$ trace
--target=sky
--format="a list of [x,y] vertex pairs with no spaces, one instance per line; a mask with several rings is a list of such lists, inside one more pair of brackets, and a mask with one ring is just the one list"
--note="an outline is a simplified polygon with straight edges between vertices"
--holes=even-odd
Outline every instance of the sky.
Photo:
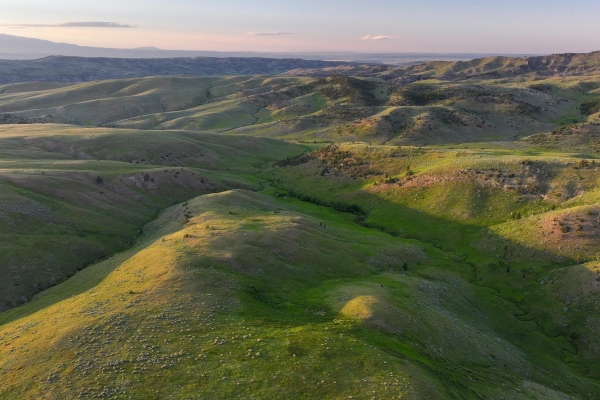
[[360,0],[251,0],[100,0],[0,0],[0,33],[89,46],[123,48],[154,46],[162,49],[177,50],[254,51],[289,52],[397,52],[543,54],[569,52],[586,52],[600,50],[600,0],[451,0]]

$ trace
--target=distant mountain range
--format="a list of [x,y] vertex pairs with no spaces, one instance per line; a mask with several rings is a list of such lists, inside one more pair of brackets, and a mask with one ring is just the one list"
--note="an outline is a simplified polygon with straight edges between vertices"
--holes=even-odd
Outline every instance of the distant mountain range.
[[[340,52],[315,52],[295,53],[249,52],[232,51],[228,52],[164,50],[152,46],[129,49],[104,48],[81,46],[65,43],[57,43],[45,40],[0,34],[0,59],[27,60],[38,59],[50,56],[100,57],[119,58],[167,58],[190,57],[248,57],[253,58],[257,57],[278,59],[285,58],[298,58],[310,60],[324,60],[374,64],[407,65],[428,61],[459,61],[489,56],[493,54],[459,53],[364,53]],[[507,56],[518,56],[509,54],[503,54]]]
[[308,60],[295,58],[229,57],[132,58],[84,57],[51,56],[35,60],[0,60],[0,84],[8,84],[26,82],[52,82],[75,83],[110,79],[131,78],[164,75],[204,76],[261,75],[277,75],[319,77],[326,77],[334,75],[379,78],[398,85],[403,85],[426,79],[456,80],[483,79],[493,79],[520,76],[542,77],[555,76],[576,76],[600,72],[600,51],[586,54],[559,54],[546,56],[509,58],[497,56],[464,61],[435,61],[406,66],[396,66],[352,63],[337,61]]
[[41,59],[33,60],[0,60],[0,84],[7,84],[33,81],[38,82],[56,82],[71,83],[123,78],[130,78],[163,75],[209,76],[242,75],[278,75],[294,69],[303,70],[316,70],[354,64],[339,62],[296,59],[284,59],[237,57],[222,58],[212,57],[162,58],[141,59],[137,58],[119,58],[50,56]]
[[0,84],[6,84],[32,81],[73,83],[99,80],[142,77],[163,75],[210,76],[241,75],[277,75],[323,77],[337,75],[380,78],[386,81],[401,85],[432,78],[445,80],[484,79],[527,75],[536,76],[567,75],[572,76],[600,72],[600,52],[581,54],[568,53],[543,56],[518,56],[510,57],[498,55],[483,57],[476,54],[424,54],[414,53],[392,54],[326,53],[289,54],[279,53],[186,51],[161,50],[155,47],[145,47],[130,49],[96,48],[0,34]]
[[488,79],[509,78],[519,76],[526,76],[539,78],[553,76],[579,76],[600,73],[600,50],[589,53],[569,53],[527,57],[509,57],[497,56],[481,58],[465,61],[435,61],[403,66],[355,64],[349,64],[331,67],[304,70],[300,69],[288,71],[284,75],[295,76],[326,77],[334,75],[361,77],[378,78],[401,85],[408,84],[427,79],[438,79],[448,81],[456,81],[478,79]]

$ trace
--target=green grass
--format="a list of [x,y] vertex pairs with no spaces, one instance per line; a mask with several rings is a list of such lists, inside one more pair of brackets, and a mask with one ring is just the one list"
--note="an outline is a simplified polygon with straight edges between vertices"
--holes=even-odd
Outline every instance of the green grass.
[[[568,359],[591,376],[598,374],[592,355],[598,343],[585,324],[574,318],[558,323],[565,307],[569,309],[567,297],[558,298],[539,284],[560,269],[572,264],[595,260],[598,240],[594,226],[597,213],[597,180],[593,167],[575,169],[580,163],[580,155],[522,148],[515,151],[499,148],[481,148],[473,144],[462,150],[402,148],[382,146],[342,145],[337,151],[316,153],[316,159],[296,166],[277,167],[265,174],[284,193],[289,189],[325,201],[334,199],[359,206],[367,213],[356,218],[363,224],[405,238],[413,238],[425,243],[430,243],[466,262],[472,269],[462,277],[515,305],[526,321],[535,320],[549,337],[557,337],[575,356],[569,355]],[[570,301],[587,304],[585,308],[589,312],[598,292],[594,289],[573,296]],[[529,193],[527,185],[535,185],[537,192]],[[415,174],[408,179],[406,171],[409,166]],[[400,183],[385,183],[390,178],[400,179]],[[567,233],[559,231],[562,225],[570,227]],[[554,230],[544,221],[554,221]],[[565,358],[558,352],[555,356]]]
[[233,188],[260,188],[259,181],[243,177],[259,170],[261,164],[303,151],[302,147],[271,140],[181,132],[147,132],[51,125],[23,126],[6,126],[0,134],[1,147],[0,156],[0,214],[3,223],[0,232],[4,244],[0,250],[3,272],[9,276],[1,285],[0,308],[5,309],[22,303],[38,292],[61,281],[91,263],[129,247],[142,225],[155,218],[159,210],[197,195]]
[[[470,274],[469,268],[456,260],[451,255],[415,241],[400,240],[353,223],[344,215],[292,199],[278,199],[242,191],[203,196],[169,209],[147,227],[134,248],[88,268],[24,306],[2,314],[0,336],[7,353],[0,360],[1,367],[8,379],[2,389],[4,397],[37,397],[41,392],[54,399],[72,392],[86,398],[108,393],[115,398],[159,398],[169,395],[179,398],[194,396],[224,398],[249,395],[265,399],[287,395],[331,398],[384,396],[391,399],[411,395],[433,398],[495,396],[500,381],[513,398],[525,398],[533,393],[523,389],[523,380],[537,383],[543,392],[552,393],[552,386],[567,379],[578,387],[560,386],[575,397],[597,389],[560,361],[560,347],[536,328],[512,315],[510,305],[461,277]],[[67,309],[70,317],[58,326],[52,320]],[[409,271],[395,270],[396,260],[407,260]],[[176,218],[185,212],[193,215],[186,225]],[[35,364],[28,363],[32,354],[39,354]],[[247,223],[260,225],[260,229],[248,229]],[[515,331],[524,331],[517,342]],[[545,365],[539,372],[534,365]]]
[[[324,79],[271,77],[153,78],[70,85],[24,85],[0,93],[2,112],[36,121],[110,125],[102,128],[60,124],[0,125],[0,268],[7,278],[0,284],[0,398],[41,398],[350,398],[529,398],[583,399],[599,397],[600,347],[597,332],[599,215],[595,125],[589,122],[556,130],[559,120],[569,118],[580,103],[596,94],[595,77],[456,82],[433,80],[402,90],[383,80]],[[506,70],[505,59],[487,59],[484,63],[440,64],[439,68],[467,74]],[[244,136],[240,133],[291,139],[290,141]]]
[[[595,94],[572,77],[535,81],[534,85],[547,85],[555,91],[526,89],[518,78],[501,85],[493,81],[431,81],[403,86],[398,86],[380,79],[359,79],[340,77],[321,79],[289,77],[151,77],[145,78],[112,80],[69,85],[20,85],[19,89],[0,93],[0,123],[55,123],[140,129],[169,130],[177,129],[233,133],[289,139],[350,141],[359,140],[377,143],[400,144],[420,144],[475,142],[512,139],[550,131],[558,126],[586,120],[579,111],[579,106]],[[589,78],[588,86],[596,84],[594,78]]]

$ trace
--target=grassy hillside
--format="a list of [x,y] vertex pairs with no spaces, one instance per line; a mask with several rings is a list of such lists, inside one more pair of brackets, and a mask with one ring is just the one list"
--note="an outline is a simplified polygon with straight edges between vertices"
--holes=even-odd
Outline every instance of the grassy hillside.
[[513,60],[496,59],[435,68],[454,68],[452,74],[483,67],[478,77],[395,80],[384,77],[303,77],[263,76],[130,78],[76,84],[31,82],[0,87],[0,273],[0,399],[116,398],[121,399],[205,398],[448,399],[587,399],[600,397],[600,345],[598,304],[600,293],[600,212],[598,75],[569,76],[579,60],[545,58],[539,70],[566,67],[564,76],[542,76],[541,72],[493,77],[488,72],[524,69]]
[[553,149],[559,151],[566,151],[575,152],[588,155],[598,155],[600,152],[600,125],[594,122],[590,124],[578,124],[570,125],[555,129],[550,132],[532,135],[521,140],[531,146],[536,146],[545,149]]
[[[597,351],[600,344],[595,333],[596,302],[600,293],[599,275],[594,263],[599,255],[598,217],[599,183],[597,175],[598,160],[576,154],[560,153],[523,146],[511,149],[498,144],[494,147],[475,145],[460,150],[445,148],[413,148],[347,144],[329,146],[313,153],[281,162],[263,175],[285,194],[310,202],[354,211],[359,224],[380,229],[398,237],[416,239],[452,253],[468,262],[476,277],[473,282],[494,289],[498,296],[513,302],[522,310],[524,320],[534,320],[552,337],[566,337],[575,348],[576,358],[585,365],[582,369],[594,377],[599,373]],[[564,290],[559,297],[551,288],[566,284],[572,291]]]
[[509,140],[551,131],[559,127],[582,122],[596,123],[597,115],[591,105],[597,97],[600,84],[595,76],[583,78],[551,78],[543,80],[488,80],[464,83],[434,80],[423,81],[407,85],[398,85],[387,81],[336,76],[321,79],[261,76],[257,77],[157,77],[103,81],[70,85],[26,84],[0,86],[0,124],[54,123],[152,130],[167,130],[178,129],[240,134],[298,140],[363,141],[392,144],[415,144],[452,143]]
[[0,248],[1,270],[5,277],[0,285],[0,309],[5,309],[27,301],[34,294],[61,281],[94,261],[126,248],[139,233],[141,226],[155,217],[158,210],[197,195],[238,187],[249,188],[257,186],[239,175],[255,172],[261,164],[303,151],[301,147],[263,139],[180,132],[152,132],[105,129],[87,129],[56,125],[6,125],[0,133],[0,210],[2,244]]
[[[22,307],[2,314],[0,368],[6,378],[0,388],[4,397],[20,398],[77,396],[81,398],[248,397],[268,398],[295,397],[345,398],[479,398],[582,398],[599,390],[596,384],[579,376],[577,370],[560,361],[563,347],[569,351],[569,344],[562,339],[550,339],[532,323],[515,318],[516,308],[466,279],[471,269],[453,256],[415,241],[401,240],[356,225],[344,215],[291,199],[281,200],[243,190],[203,196],[166,210],[157,220],[147,225],[133,248],[85,270]],[[186,223],[180,219],[185,213],[191,216]]]
[[260,87],[263,92],[268,86],[276,87],[283,82],[295,83],[296,79],[276,80],[269,86],[270,78],[201,78],[179,77],[151,77],[138,79],[112,80],[63,86],[51,88],[29,84],[6,85],[0,99],[0,111],[8,123],[29,123],[50,122],[94,126],[142,115],[191,109],[218,99],[227,100],[228,96]]

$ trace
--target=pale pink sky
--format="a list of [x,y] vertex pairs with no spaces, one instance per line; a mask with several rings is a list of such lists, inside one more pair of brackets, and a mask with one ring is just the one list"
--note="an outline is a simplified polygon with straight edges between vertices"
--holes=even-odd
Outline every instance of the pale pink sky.
[[233,0],[208,1],[204,0],[105,0],[101,1],[79,0],[19,0],[3,6],[0,16],[0,33],[92,46],[125,48],[151,46],[167,49],[195,50],[300,51],[413,52],[549,53],[554,52],[582,52],[600,49],[600,29],[596,19],[600,13],[600,2],[596,0],[572,0],[568,2],[556,0],[452,0],[422,0],[418,2],[402,0],[373,0],[369,2],[353,0],[312,0],[294,1],[256,0],[252,2]]

